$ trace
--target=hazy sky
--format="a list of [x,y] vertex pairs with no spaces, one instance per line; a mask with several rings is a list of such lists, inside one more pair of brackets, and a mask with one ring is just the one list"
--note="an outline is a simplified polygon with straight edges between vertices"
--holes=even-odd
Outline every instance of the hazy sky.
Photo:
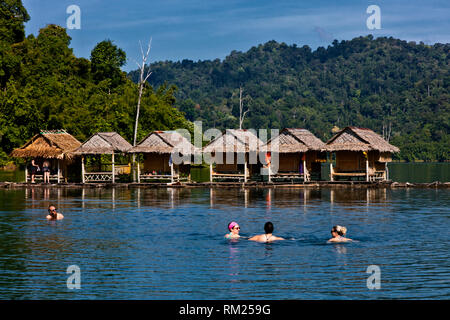
[[[40,29],[51,23],[67,27],[67,18],[71,15],[65,12],[70,5],[77,5],[81,11],[81,29],[67,30],[72,39],[71,45],[76,56],[89,58],[91,50],[99,42],[105,39],[110,39],[127,53],[128,63],[123,69],[127,71],[136,68],[135,60],[140,60],[139,39],[145,44],[152,38],[151,61],[192,59],[190,60],[223,59],[233,50],[246,51],[253,46],[272,40],[289,44],[308,45],[315,50],[319,46],[327,47],[334,39],[349,40],[360,35],[389,36],[410,41],[422,41],[428,44],[450,42],[450,1],[396,0],[379,1],[343,0],[338,1],[306,0],[152,0],[22,0],[31,18],[26,25],[26,32],[37,35]],[[372,15],[366,12],[369,5],[377,5],[381,11],[381,29],[369,30],[365,21]]]

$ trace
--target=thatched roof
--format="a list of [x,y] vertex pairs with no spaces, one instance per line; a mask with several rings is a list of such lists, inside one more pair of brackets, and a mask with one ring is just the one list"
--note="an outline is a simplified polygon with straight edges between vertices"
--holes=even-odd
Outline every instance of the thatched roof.
[[391,152],[391,153],[400,151],[397,147],[390,144],[379,135],[370,129],[354,127],[346,127],[340,131],[326,143],[325,149],[328,151],[370,151]]
[[100,132],[95,134],[82,144],[79,148],[74,151],[74,154],[101,154],[124,153],[128,151],[133,146],[125,140],[122,136],[115,132]]
[[325,145],[322,141],[315,136],[309,131],[305,129],[291,128],[286,128],[281,131],[279,135],[273,138],[268,141],[264,148],[267,148],[267,151],[276,151],[271,149],[273,145],[275,149],[278,142],[278,153],[289,153],[306,152],[310,150],[319,151],[324,149]]
[[203,148],[203,152],[237,152],[239,153],[252,151],[257,152],[260,146],[264,144],[256,135],[255,133],[250,130],[242,129],[227,129],[225,134],[223,134],[212,141],[208,145]]
[[193,146],[188,139],[187,139],[177,131],[154,131],[149,134],[136,146],[131,148],[128,152],[131,153],[152,153],[169,154],[174,151],[178,151],[182,154],[193,154],[199,152],[199,149]]
[[34,136],[26,143],[23,146],[12,151],[11,155],[12,157],[27,158],[46,158],[50,159],[52,158],[61,159],[66,158],[70,159],[72,156],[71,152],[77,148],[82,144],[78,140],[64,130],[48,130],[46,131],[42,131]]

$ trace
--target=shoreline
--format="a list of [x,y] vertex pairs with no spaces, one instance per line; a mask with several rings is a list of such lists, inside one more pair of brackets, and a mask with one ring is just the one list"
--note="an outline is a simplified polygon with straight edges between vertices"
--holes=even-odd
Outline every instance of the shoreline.
[[250,182],[245,183],[235,182],[213,182],[215,183],[206,182],[176,183],[172,184],[168,183],[86,183],[64,183],[54,184],[34,183],[0,182],[0,188],[10,189],[11,188],[73,188],[150,188],[318,188],[388,188],[392,189],[403,188],[439,188],[443,189],[450,188],[450,182],[441,182],[437,181],[430,183],[411,183],[407,182],[403,183],[389,181],[381,182],[351,181],[316,181],[304,183],[282,183]]

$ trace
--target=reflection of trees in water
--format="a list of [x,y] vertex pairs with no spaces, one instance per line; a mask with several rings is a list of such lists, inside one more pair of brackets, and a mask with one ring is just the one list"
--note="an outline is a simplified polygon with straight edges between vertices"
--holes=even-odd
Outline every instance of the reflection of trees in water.
[[[29,223],[27,222],[33,218],[29,215],[23,213],[26,211],[27,204],[24,200],[25,192],[24,188],[17,190],[0,190],[0,201],[2,204],[2,214],[0,218],[0,258],[0,274],[2,291],[8,292],[8,296],[2,296],[3,299],[10,299],[21,298],[23,293],[13,289],[20,287],[26,287],[27,280],[23,275],[27,273],[26,258],[31,251],[28,247],[28,242],[25,236],[23,228],[17,228],[17,224]],[[7,269],[8,275],[3,274]]]

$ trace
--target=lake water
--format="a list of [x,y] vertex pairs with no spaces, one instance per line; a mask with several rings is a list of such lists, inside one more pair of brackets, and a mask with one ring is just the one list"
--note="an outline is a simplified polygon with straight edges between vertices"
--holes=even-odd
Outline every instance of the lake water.
[[[450,299],[450,191],[446,189],[278,189],[119,189],[73,189],[36,187],[24,189],[0,189],[0,299],[7,299],[432,299]],[[234,219],[241,225],[241,234],[247,236],[262,233],[264,223],[269,220],[275,224],[275,234],[289,239],[271,244],[254,243],[245,239],[225,241],[226,225]],[[336,224],[348,227],[348,236],[360,242],[327,245],[331,227]],[[66,272],[69,265],[78,265],[81,271],[81,290],[68,290],[66,283],[69,276]],[[369,290],[367,286],[367,268],[373,264],[380,268],[381,289]],[[45,221],[46,209],[51,202],[66,216],[62,221]]]

